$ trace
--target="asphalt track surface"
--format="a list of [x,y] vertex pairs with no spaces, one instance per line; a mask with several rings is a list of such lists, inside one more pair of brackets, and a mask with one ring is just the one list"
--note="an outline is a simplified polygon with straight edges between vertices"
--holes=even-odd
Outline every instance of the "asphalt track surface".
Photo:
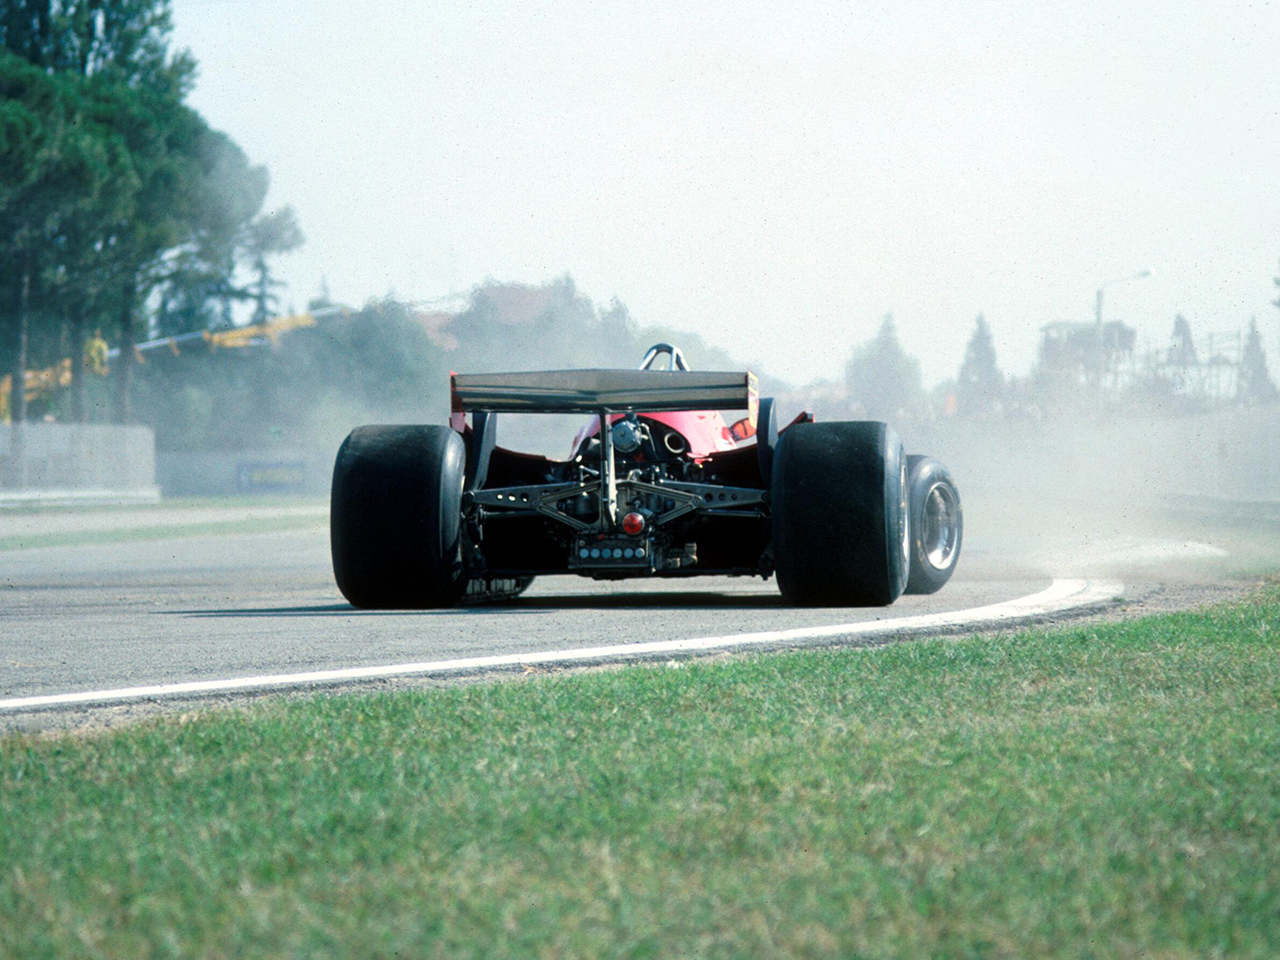
[[[375,612],[354,610],[336,593],[329,562],[327,531],[319,517],[314,528],[281,532],[208,535],[2,551],[0,555],[0,701],[123,688],[594,648],[881,621],[890,629],[903,619],[985,607],[1043,592],[1063,575],[1127,581],[1126,601],[1140,609],[1152,598],[1169,595],[1160,565],[1220,557],[1226,552],[1198,541],[1120,538],[1083,541],[1052,556],[1039,546],[998,537],[968,538],[959,571],[947,588],[932,597],[904,597],[890,608],[797,610],[783,605],[772,581],[721,578],[609,583],[566,577],[541,578],[523,597],[507,603],[428,612]],[[12,519],[10,525],[63,530],[86,522],[66,514]],[[884,643],[886,634],[824,637],[809,642]],[[20,725],[21,711],[0,710],[0,729]],[[1103,604],[1096,594],[1077,614],[1095,613]],[[1082,561],[1089,556],[1105,558],[1103,564]]]

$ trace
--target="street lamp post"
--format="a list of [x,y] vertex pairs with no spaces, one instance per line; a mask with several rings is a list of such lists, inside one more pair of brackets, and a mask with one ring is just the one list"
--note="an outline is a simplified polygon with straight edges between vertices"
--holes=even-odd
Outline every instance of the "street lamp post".
[[1103,307],[1104,291],[1107,287],[1152,276],[1153,272],[1149,267],[1134,274],[1106,281],[1097,287],[1096,294],[1095,310],[1098,359],[1098,385],[1099,413],[1103,410],[1105,391],[1106,350],[1103,326]]

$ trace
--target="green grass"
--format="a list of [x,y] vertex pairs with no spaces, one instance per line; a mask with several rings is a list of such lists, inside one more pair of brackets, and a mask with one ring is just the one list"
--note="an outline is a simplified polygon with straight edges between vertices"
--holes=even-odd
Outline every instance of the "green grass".
[[263,517],[244,520],[218,521],[94,530],[68,531],[53,533],[0,537],[0,552],[55,546],[72,546],[184,538],[200,536],[233,535],[252,533],[265,533],[324,527],[328,525],[328,515],[312,515]]
[[1280,588],[1239,604],[1136,622],[965,641],[909,643],[876,652],[812,651],[686,666],[561,675],[430,691],[322,697],[204,713],[91,736],[0,739],[0,956],[235,957],[1277,957],[1280,947]]

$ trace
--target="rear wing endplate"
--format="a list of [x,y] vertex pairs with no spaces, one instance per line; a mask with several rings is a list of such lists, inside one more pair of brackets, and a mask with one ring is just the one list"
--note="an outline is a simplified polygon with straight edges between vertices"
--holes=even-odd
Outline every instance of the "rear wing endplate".
[[754,424],[758,403],[757,377],[750,372],[667,371],[612,369],[573,370],[463,375],[453,374],[451,388],[453,413],[458,414],[473,411],[527,413],[643,413],[702,410],[748,410],[750,419]]

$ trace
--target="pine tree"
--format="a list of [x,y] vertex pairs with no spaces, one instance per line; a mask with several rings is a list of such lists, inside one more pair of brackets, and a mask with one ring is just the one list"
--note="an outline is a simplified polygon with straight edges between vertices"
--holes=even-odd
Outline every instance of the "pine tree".
[[1270,402],[1276,398],[1278,390],[1270,378],[1256,318],[1251,318],[1249,330],[1242,352],[1237,392],[1237,398],[1239,402],[1250,404]]
[[170,52],[172,27],[171,0],[7,0],[0,4],[0,46],[47,72],[102,77],[156,94],[182,97],[191,85],[195,71],[195,62],[187,51]]
[[993,339],[984,315],[979,314],[976,320],[975,328],[967,345],[964,358],[958,376],[956,391],[957,414],[967,417],[984,417],[998,412],[1004,392],[1004,379],[998,368]]
[[899,342],[892,314],[886,314],[874,339],[856,348],[846,367],[846,385],[851,399],[862,404],[870,418],[889,421],[916,415],[923,408],[925,399],[921,371],[918,361],[906,353]]
[[305,240],[292,208],[287,206],[271,213],[261,215],[247,226],[243,243],[244,253],[251,269],[256,275],[253,285],[253,298],[256,303],[253,319],[254,324],[265,322],[271,314],[277,300],[273,290],[284,284],[272,277],[268,257],[289,252],[301,246]]

